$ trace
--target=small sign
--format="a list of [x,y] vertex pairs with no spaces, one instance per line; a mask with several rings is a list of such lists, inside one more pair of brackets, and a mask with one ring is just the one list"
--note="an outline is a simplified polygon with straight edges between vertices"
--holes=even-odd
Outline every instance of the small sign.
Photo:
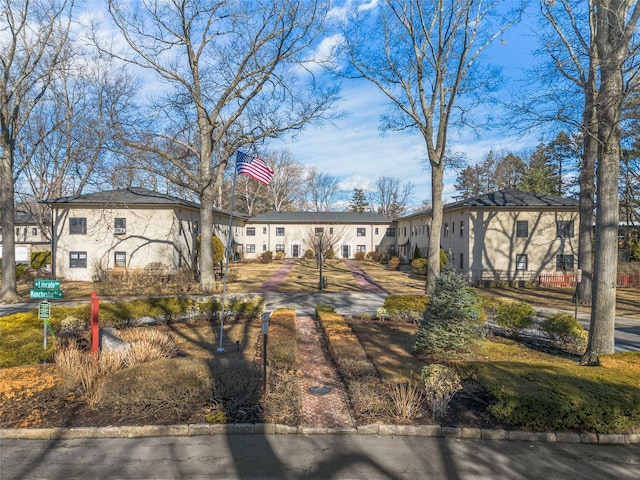
[[50,316],[50,303],[47,301],[43,301],[39,303],[38,315],[40,320],[49,320]]
[[44,279],[34,279],[34,289],[60,290],[60,280]]
[[63,298],[63,294],[61,290],[34,289],[30,289],[30,299],[59,299]]
[[264,335],[268,334],[270,323],[270,313],[266,312],[261,315],[262,320],[262,335]]

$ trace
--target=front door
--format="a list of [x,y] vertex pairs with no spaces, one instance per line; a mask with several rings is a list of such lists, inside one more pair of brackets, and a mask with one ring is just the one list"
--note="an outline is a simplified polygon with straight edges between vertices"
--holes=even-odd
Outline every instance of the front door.
[[343,245],[342,248],[342,258],[350,258],[350,249],[349,245]]
[[292,258],[299,258],[300,256],[300,245],[292,245]]

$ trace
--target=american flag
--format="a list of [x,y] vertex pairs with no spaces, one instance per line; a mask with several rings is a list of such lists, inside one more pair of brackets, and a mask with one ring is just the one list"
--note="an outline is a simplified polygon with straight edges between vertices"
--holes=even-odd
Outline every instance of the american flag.
[[263,160],[258,157],[252,157],[240,151],[237,151],[236,162],[236,174],[246,174],[263,184],[268,185],[274,174],[274,172]]

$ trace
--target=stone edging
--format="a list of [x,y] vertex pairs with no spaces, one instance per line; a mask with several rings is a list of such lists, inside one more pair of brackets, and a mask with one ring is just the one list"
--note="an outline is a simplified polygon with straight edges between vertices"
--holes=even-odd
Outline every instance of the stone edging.
[[0,439],[37,439],[41,440],[107,438],[133,438],[167,436],[182,436],[261,434],[316,435],[381,435],[414,436],[465,439],[506,440],[513,441],[573,443],[618,445],[629,444],[640,444],[640,434],[610,434],[551,432],[536,432],[457,427],[446,427],[439,425],[425,425],[415,426],[379,424],[364,425],[356,427],[330,428],[299,426],[291,426],[279,424],[198,424],[130,426],[112,427],[42,428],[10,429],[0,429]]

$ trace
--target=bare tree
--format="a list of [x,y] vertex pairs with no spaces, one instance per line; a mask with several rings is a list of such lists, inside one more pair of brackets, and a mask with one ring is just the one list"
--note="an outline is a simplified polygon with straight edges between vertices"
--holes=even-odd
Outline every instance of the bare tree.
[[[192,189],[200,199],[201,246],[201,291],[211,292],[215,286],[211,245],[213,226],[212,209],[221,186],[230,157],[240,148],[250,151],[252,145],[289,131],[302,129],[306,124],[327,114],[336,98],[336,89],[318,81],[318,62],[311,57],[323,31],[323,23],[329,7],[329,1],[312,2],[256,0],[252,2],[190,0],[182,1],[132,3],[116,0],[109,0],[109,13],[126,42],[127,50],[118,53],[110,48],[110,54],[150,72],[166,87],[157,94],[152,108],[146,111],[147,121],[135,135],[122,137],[127,147],[148,151],[156,160],[149,167],[181,186]],[[104,45],[104,41],[96,38],[98,44]]]
[[314,167],[308,172],[307,182],[309,193],[311,207],[312,211],[320,212],[327,211],[331,211],[333,207],[338,199],[339,191],[337,178],[325,173],[319,173]]
[[368,194],[368,201],[371,208],[376,210],[378,214],[391,218],[397,218],[405,214],[409,208],[409,202],[412,198],[415,186],[412,182],[403,182],[398,178],[382,176],[376,181],[374,189]]
[[615,327],[619,205],[618,193],[621,153],[620,142],[621,136],[620,119],[625,86],[623,75],[623,70],[640,15],[640,3],[627,0],[595,0],[595,39],[599,62],[600,81],[597,105],[599,153],[597,174],[595,244],[594,270],[596,274],[593,284],[593,302],[587,350],[582,360],[586,365],[598,363],[598,354],[614,353],[614,337]]
[[455,122],[454,111],[461,112],[458,122],[465,122],[469,111],[480,99],[479,93],[489,87],[497,75],[477,76],[477,61],[482,52],[518,18],[519,12],[507,19],[501,18],[494,23],[496,11],[504,6],[502,1],[457,0],[453,1],[384,0],[378,9],[360,9],[345,32],[345,44],[350,66],[348,75],[365,78],[375,84],[390,101],[392,111],[384,118],[385,128],[399,130],[410,128],[419,130],[423,137],[431,170],[432,214],[429,242],[426,290],[431,294],[440,265],[439,257],[443,210],[444,169],[449,127]]
[[268,162],[274,171],[274,175],[267,187],[267,207],[278,212],[296,210],[303,205],[306,192],[304,186],[306,177],[305,166],[294,161],[289,151],[285,149],[278,152],[273,152],[267,155]]
[[2,283],[0,289],[0,300],[9,302],[18,300],[16,285],[14,223],[15,205],[15,182],[25,166],[23,159],[17,157],[16,148],[26,123],[51,83],[55,71],[64,58],[74,0],[51,1],[2,0],[0,18],[0,49],[2,53],[0,60],[0,206],[2,214],[3,245],[2,268]]

